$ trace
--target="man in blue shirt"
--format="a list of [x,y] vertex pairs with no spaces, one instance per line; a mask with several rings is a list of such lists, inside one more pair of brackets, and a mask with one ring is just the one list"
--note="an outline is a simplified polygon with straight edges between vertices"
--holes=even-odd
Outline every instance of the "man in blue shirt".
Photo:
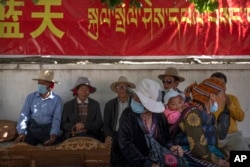
[[37,91],[34,92],[28,95],[21,111],[20,116],[18,120],[16,129],[19,135],[15,141],[15,143],[24,142],[28,143],[32,145],[36,145],[40,143],[46,146],[53,145],[58,143],[58,137],[60,133],[60,127],[62,111],[62,100],[59,96],[52,92],[53,87],[54,89],[54,84],[59,82],[54,80],[54,72],[51,70],[42,70],[40,73],[38,79],[32,79],[38,81]]

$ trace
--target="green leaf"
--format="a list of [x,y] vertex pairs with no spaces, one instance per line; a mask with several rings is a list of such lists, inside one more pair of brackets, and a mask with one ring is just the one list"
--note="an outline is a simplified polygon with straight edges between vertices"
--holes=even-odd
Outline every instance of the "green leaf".
[[40,1],[38,0],[32,0],[33,3],[36,4]]
[[1,6],[2,4],[5,8],[6,4],[6,0],[0,0]]
[[[194,4],[195,9],[198,10],[199,13],[203,13],[209,11],[213,12],[215,10],[218,8],[218,0],[189,0],[189,2]],[[118,6],[122,4],[125,0],[101,0],[102,3],[107,5],[108,7],[109,8],[114,9]],[[143,0],[130,0],[130,6],[140,8],[141,6],[141,1]],[[35,1],[39,1],[37,0],[33,0],[33,2]]]

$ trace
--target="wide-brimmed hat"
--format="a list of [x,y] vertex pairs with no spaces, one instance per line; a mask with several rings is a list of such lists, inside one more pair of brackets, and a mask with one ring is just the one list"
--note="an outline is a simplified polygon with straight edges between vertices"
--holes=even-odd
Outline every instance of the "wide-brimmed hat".
[[167,104],[171,98],[179,96],[181,96],[183,100],[185,100],[185,96],[184,93],[181,93],[176,90],[175,90],[172,88],[165,94],[164,99],[164,104]]
[[90,93],[94,93],[96,90],[96,88],[92,86],[91,87],[90,79],[87,77],[79,77],[76,82],[74,86],[74,87],[70,90],[74,92],[75,89],[81,85],[85,85],[89,87],[90,89]]
[[34,80],[42,80],[55,83],[58,84],[59,84],[59,82],[55,80],[54,79],[54,71],[52,70],[41,70],[39,74],[38,78],[31,79]]
[[158,77],[160,80],[164,80],[164,76],[173,76],[177,78],[178,78],[179,82],[181,82],[185,81],[185,78],[181,76],[179,76],[178,70],[176,68],[172,67],[168,67],[165,71],[165,74],[162,74],[158,75]]
[[162,113],[164,110],[165,109],[163,104],[161,101],[162,94],[161,93],[161,88],[158,82],[155,81],[150,79],[143,79],[137,84],[135,89],[129,89],[138,96],[142,104],[145,108],[151,112],[158,113]]
[[131,81],[130,83],[127,78],[123,76],[120,76],[116,82],[113,82],[110,86],[111,90],[115,92],[116,91],[116,87],[119,83],[123,83],[127,84],[129,88],[135,88],[136,87],[135,84],[134,85]]

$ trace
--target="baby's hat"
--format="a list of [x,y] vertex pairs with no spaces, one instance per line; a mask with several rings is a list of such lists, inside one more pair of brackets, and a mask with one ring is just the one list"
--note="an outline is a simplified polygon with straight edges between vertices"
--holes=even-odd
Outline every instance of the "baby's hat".
[[172,98],[180,95],[183,99],[184,100],[185,100],[185,96],[184,93],[181,93],[177,91],[172,88],[167,92],[166,93],[164,97],[164,104],[167,104],[170,99]]

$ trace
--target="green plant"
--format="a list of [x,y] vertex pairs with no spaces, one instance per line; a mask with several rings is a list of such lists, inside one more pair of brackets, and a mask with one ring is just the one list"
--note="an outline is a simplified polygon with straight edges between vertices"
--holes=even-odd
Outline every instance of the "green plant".
[[[122,5],[122,4],[124,0],[101,0],[102,3],[107,5],[109,8],[113,9],[120,5]],[[140,0],[130,0],[130,6],[139,8],[141,7],[141,3]]]
[[4,6],[6,6],[6,0],[0,0],[0,4]]
[[[212,12],[218,8],[218,0],[189,0],[189,2],[194,4],[195,8],[201,13],[208,12]],[[101,3],[106,4],[108,8],[114,9],[118,6],[123,4],[124,0],[101,0]],[[130,0],[130,6],[140,8],[141,6],[141,0]],[[0,4],[3,4],[1,5],[6,6],[6,0],[0,0]],[[35,5],[39,0],[32,0],[32,1]]]
[[190,0],[190,2],[194,4],[195,8],[201,13],[208,12],[212,12],[218,8],[218,0]]
[[[212,12],[218,8],[218,0],[189,0],[189,2],[194,4],[195,8],[201,13],[208,12]],[[101,0],[102,3],[107,5],[109,9],[110,8],[113,9],[122,4],[124,0]],[[140,6],[141,8],[141,0],[130,0],[130,6],[139,8]]]
[[[3,4],[1,5],[6,6],[6,1],[8,0],[0,0],[0,4]],[[39,0],[33,0],[31,1],[35,4],[38,3]]]

